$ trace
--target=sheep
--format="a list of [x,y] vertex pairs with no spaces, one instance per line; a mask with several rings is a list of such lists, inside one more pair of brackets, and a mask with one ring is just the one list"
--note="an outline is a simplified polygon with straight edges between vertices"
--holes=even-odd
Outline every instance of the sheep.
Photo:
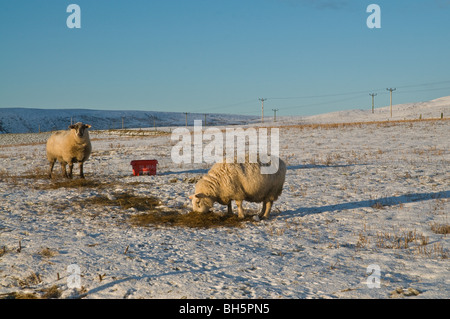
[[[79,162],[80,178],[85,178],[83,171],[83,164],[90,156],[92,149],[88,129],[92,126],[90,125],[79,122],[73,125],[70,125],[68,131],[58,131],[53,133],[48,140],[46,145],[47,157],[50,164],[49,174],[49,178],[52,178],[52,170],[57,159],[61,165],[61,167],[63,176],[67,178],[72,178],[73,164]],[[69,164],[69,173],[66,172],[66,164]]]
[[248,159],[243,163],[218,163],[214,164],[207,174],[203,176],[197,183],[195,187],[195,194],[189,197],[192,201],[193,210],[197,212],[205,213],[209,211],[215,202],[228,206],[228,213],[232,213],[231,201],[234,199],[238,207],[238,218],[244,218],[244,212],[242,205],[242,201],[257,202],[263,203],[259,218],[268,219],[273,202],[278,199],[281,193],[285,179],[286,169],[285,163],[280,159],[276,158],[278,161],[278,170],[272,174],[261,174],[262,165],[260,161],[251,164]]

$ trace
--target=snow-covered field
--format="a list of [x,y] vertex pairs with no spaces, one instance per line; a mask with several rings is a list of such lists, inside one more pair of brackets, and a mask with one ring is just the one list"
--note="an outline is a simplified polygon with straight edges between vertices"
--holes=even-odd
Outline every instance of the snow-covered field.
[[[111,206],[95,202],[99,198],[114,200],[125,194],[138,197],[157,197],[161,209],[187,213],[190,209],[189,195],[193,193],[196,180],[210,168],[205,164],[180,165],[172,162],[170,154],[173,144],[169,133],[150,136],[124,136],[98,131],[91,132],[93,155],[85,165],[86,183],[80,184],[76,176],[71,185],[56,177],[52,181],[46,178],[45,140],[49,134],[0,135],[0,296],[9,297],[30,294],[39,297],[80,298],[424,298],[449,298],[449,235],[443,233],[448,232],[450,204],[450,120],[443,120],[313,127],[291,126],[280,123],[280,154],[288,166],[284,189],[268,221],[244,221],[241,227],[223,227],[201,228],[162,226],[135,226],[129,218],[144,213],[135,207]],[[132,176],[130,162],[135,159],[158,159],[157,176]],[[250,215],[259,208],[259,204],[245,203]],[[215,205],[215,213],[226,212],[225,206]]]

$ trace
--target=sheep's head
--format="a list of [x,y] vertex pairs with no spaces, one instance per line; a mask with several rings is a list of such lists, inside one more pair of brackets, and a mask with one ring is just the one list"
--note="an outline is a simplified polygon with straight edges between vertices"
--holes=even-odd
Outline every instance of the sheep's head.
[[86,130],[92,126],[88,124],[84,124],[80,122],[77,123],[69,126],[69,129],[74,130],[75,133],[77,137],[83,138],[85,135]]
[[192,201],[193,211],[202,213],[206,213],[207,212],[212,208],[214,201],[212,198],[202,193],[198,193],[194,195],[192,195],[189,197]]

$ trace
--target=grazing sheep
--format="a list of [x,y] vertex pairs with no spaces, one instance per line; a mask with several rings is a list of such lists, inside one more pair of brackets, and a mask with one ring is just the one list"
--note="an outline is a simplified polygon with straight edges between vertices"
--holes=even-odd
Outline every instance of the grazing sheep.
[[[52,134],[48,140],[46,146],[47,154],[47,158],[50,164],[49,177],[52,178],[52,171],[56,160],[58,160],[61,165],[63,176],[67,178],[72,178],[73,164],[79,162],[80,177],[84,179],[83,166],[84,162],[89,158],[92,149],[88,131],[87,129],[91,127],[91,125],[85,124],[79,122],[73,125],[70,125],[68,131],[59,131]],[[69,172],[67,175],[66,168],[67,163],[69,166]]]
[[195,190],[195,195],[191,195],[193,210],[199,212],[208,212],[215,202],[228,206],[228,213],[232,213],[231,201],[235,200],[238,207],[238,214],[239,218],[244,218],[244,211],[242,207],[242,201],[257,202],[262,202],[263,204],[259,217],[268,218],[273,202],[278,198],[282,191],[283,185],[285,180],[286,166],[282,160],[277,158],[279,160],[278,169],[274,174],[261,174],[261,167],[264,165],[259,162],[255,163],[249,163],[248,160],[244,163],[217,163],[213,165],[209,172],[200,179],[196,185]]

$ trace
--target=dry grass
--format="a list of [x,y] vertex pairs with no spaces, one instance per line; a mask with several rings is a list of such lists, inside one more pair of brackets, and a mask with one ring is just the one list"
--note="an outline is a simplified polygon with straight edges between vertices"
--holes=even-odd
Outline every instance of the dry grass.
[[449,224],[445,224],[433,223],[431,225],[431,229],[434,233],[438,234],[442,234],[446,235],[450,233],[450,226]]
[[40,251],[37,253],[43,257],[48,258],[50,258],[56,256],[60,253],[59,252],[46,247],[47,248],[44,248]]
[[25,288],[39,284],[42,281],[39,274],[38,274],[34,272],[28,276],[22,279],[18,279],[18,283],[21,288]]
[[415,229],[414,231],[404,231],[399,234],[393,234],[385,232],[378,232],[376,236],[376,246],[379,248],[404,249],[409,248],[410,244],[414,243],[419,246],[424,246],[428,244],[428,237],[421,233],[417,233]]
[[99,188],[106,187],[110,184],[104,184],[97,180],[85,179],[63,179],[59,179],[49,180],[49,183],[36,185],[36,188],[46,190],[64,188]]
[[0,299],[55,299],[60,297],[62,293],[58,286],[54,285],[50,287],[42,289],[38,292],[42,293],[40,295],[34,292],[33,293],[29,292],[14,292],[3,294],[0,295]]
[[358,239],[355,245],[356,248],[369,248],[373,244],[376,248],[383,249],[412,249],[410,252],[430,258],[437,258],[448,259],[448,250],[443,247],[442,243],[436,242],[431,245],[429,242],[429,237],[415,230],[409,231],[405,231],[393,233],[385,232],[378,232],[374,235],[370,234],[366,231],[360,231],[358,234]]
[[42,290],[43,294],[41,297],[43,299],[52,299],[59,298],[61,295],[61,290],[55,285],[54,285],[50,287]]
[[127,129],[112,129],[108,130],[102,131],[102,133],[118,135],[120,136],[137,137],[159,136],[169,135],[172,133],[166,131],[150,129],[143,130],[141,129],[137,130]]
[[374,125],[378,127],[389,127],[400,124],[405,123],[428,122],[437,122],[446,121],[450,120],[450,118],[445,118],[441,119],[434,118],[436,119],[413,119],[403,120],[381,121],[376,121],[354,122],[334,123],[310,124],[306,124],[288,125],[283,127],[289,128],[310,129],[331,129],[351,127],[361,127],[369,125]]
[[437,242],[432,245],[426,246],[418,246],[417,249],[418,254],[423,255],[429,258],[434,258],[432,257],[446,259],[449,257],[448,254],[448,250],[447,250],[443,247],[442,243]]
[[147,197],[137,196],[133,194],[123,193],[110,198],[103,196],[94,197],[84,201],[92,205],[111,206],[117,206],[124,210],[133,208],[142,213],[138,215],[133,215],[129,217],[130,223],[135,226],[162,226],[177,227],[200,228],[225,227],[240,227],[245,222],[251,220],[251,217],[240,219],[236,215],[232,214],[222,215],[214,213],[208,213],[204,214],[195,212],[183,213],[174,209],[169,211],[164,210],[158,207],[161,203],[156,197]]
[[381,202],[377,201],[378,202],[374,202],[376,203],[371,206],[371,207],[375,209],[384,209],[384,206]]
[[44,168],[40,167],[35,167],[31,169],[30,169],[19,175],[16,175],[12,174],[5,170],[0,171],[0,179],[2,179],[6,180],[15,184],[18,184],[20,180],[31,179],[38,179],[36,180],[44,179],[48,179],[48,173]]
[[143,197],[128,193],[123,193],[113,196],[109,197],[103,196],[98,196],[90,198],[83,200],[83,202],[91,205],[108,206],[117,206],[124,210],[126,210],[130,208],[134,208],[139,211],[152,211],[156,209],[156,206],[160,205],[160,201],[154,197]]
[[52,180],[50,181],[46,184],[42,184],[36,185],[37,188],[41,189],[50,190],[48,189],[70,188],[97,188],[106,187],[106,185],[104,185],[100,182],[96,180],[83,179],[81,178],[79,179],[70,179]]
[[368,236],[362,232],[361,231],[358,235],[358,240],[355,245],[356,248],[367,248],[370,243],[370,241],[369,236]]
[[239,219],[237,215],[231,214],[222,215],[215,213],[203,213],[191,212],[184,214],[175,211],[169,212],[152,212],[133,216],[129,219],[133,225],[140,226],[166,226],[177,227],[200,228],[231,227],[242,227],[244,222],[251,221],[252,217],[247,217],[243,219]]
[[39,299],[39,296],[34,293],[18,292],[13,292],[9,293],[3,294],[0,295],[0,299]]

